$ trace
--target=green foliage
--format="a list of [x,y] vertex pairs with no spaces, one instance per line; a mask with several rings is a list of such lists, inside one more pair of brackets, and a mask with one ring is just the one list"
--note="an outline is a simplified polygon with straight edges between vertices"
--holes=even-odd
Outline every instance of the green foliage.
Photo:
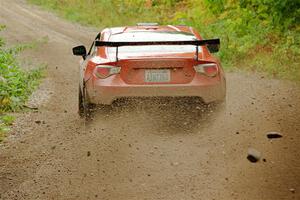
[[42,75],[42,69],[37,69],[26,71],[24,69],[20,68],[19,64],[16,59],[16,54],[25,48],[33,47],[31,44],[22,46],[23,45],[18,45],[17,47],[8,49],[4,48],[3,43],[0,46],[0,113],[10,111],[16,111],[22,108],[24,103],[35,88],[37,86]]
[[0,116],[0,122],[7,125],[12,125],[15,120],[15,117],[10,115],[3,115],[5,116]]
[[0,116],[0,143],[3,140],[6,134],[10,129],[9,130],[9,126],[11,126],[15,120],[15,117],[8,115],[2,115],[4,116]]
[[221,38],[221,50],[218,54],[222,60],[225,68],[240,68],[266,72],[272,76],[296,80],[300,80],[300,53],[299,49],[300,41],[299,37],[300,27],[300,1],[290,0],[182,0],[116,0],[112,1],[104,0],[27,0],[34,3],[56,11],[68,19],[84,24],[102,27],[113,26],[133,25],[139,22],[158,22],[161,24],[183,24],[195,27],[206,38],[210,38],[217,37]]
[[[36,69],[28,71],[23,70],[19,65],[16,59],[16,56],[19,52],[29,48],[34,48],[38,43],[46,41],[44,39],[41,41],[35,42],[28,44],[18,45],[13,48],[7,49],[3,46],[5,45],[4,40],[0,37],[0,142],[3,140],[6,134],[10,130],[9,126],[11,126],[15,119],[15,117],[9,115],[3,114],[6,112],[16,111],[22,108],[25,102],[38,84],[40,79],[42,75],[42,69]],[[4,25],[0,25],[0,31],[6,27]]]
[[299,1],[291,0],[279,0],[281,1],[273,0],[240,0],[240,6],[257,14],[257,17],[261,19],[262,20],[270,20],[273,26],[277,27],[282,30],[284,31],[294,26],[298,21],[298,24],[300,19],[299,16],[300,12],[299,7],[300,7],[300,3]]
[[[4,41],[1,37],[0,40],[0,47],[4,45]],[[1,25],[0,23],[0,31],[3,31],[1,30],[5,29],[5,25]]]
[[206,0],[204,6],[207,13],[204,13],[205,16],[212,16],[211,21],[206,23],[207,17],[201,18],[198,23],[207,37],[217,36],[222,39],[223,50],[219,53],[226,66],[233,65],[236,67],[250,68],[251,70],[264,71],[276,77],[288,78],[294,80],[300,80],[300,74],[299,27],[299,11],[300,1],[286,0],[279,1],[271,0],[221,0],[218,4],[211,0]]

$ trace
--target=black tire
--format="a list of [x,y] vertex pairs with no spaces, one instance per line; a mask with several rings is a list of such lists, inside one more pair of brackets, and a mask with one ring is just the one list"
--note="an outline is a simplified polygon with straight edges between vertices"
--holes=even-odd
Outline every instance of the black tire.
[[79,116],[86,119],[87,118],[90,116],[90,112],[89,105],[86,99],[86,98],[85,90],[83,94],[80,87],[79,88],[79,93],[78,98],[79,96],[78,103],[78,112]]

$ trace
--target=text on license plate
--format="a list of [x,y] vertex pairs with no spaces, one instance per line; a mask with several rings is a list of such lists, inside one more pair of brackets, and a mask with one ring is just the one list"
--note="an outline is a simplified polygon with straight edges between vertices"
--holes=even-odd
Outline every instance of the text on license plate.
[[170,70],[166,69],[148,69],[150,70],[145,70],[145,82],[170,82],[171,78]]

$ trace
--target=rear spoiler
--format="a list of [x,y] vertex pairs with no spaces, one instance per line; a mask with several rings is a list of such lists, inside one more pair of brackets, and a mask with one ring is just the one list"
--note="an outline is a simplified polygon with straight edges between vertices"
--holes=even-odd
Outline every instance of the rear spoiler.
[[198,55],[199,51],[198,47],[201,46],[207,45],[207,46],[211,53],[219,51],[220,39],[209,39],[207,40],[202,40],[182,41],[149,41],[143,42],[145,41],[139,42],[116,42],[102,41],[96,40],[95,42],[95,46],[100,47],[115,47],[117,48],[116,53],[116,57],[118,61],[118,47],[129,46],[138,46],[157,45],[192,45],[196,46],[196,60],[198,60]]
[[101,46],[112,47],[131,46],[135,46],[154,45],[193,45],[197,46],[210,45],[220,45],[220,39],[210,39],[208,40],[202,40],[184,41],[156,41],[138,42],[114,42],[100,41],[96,40],[95,43],[95,45],[99,47]]

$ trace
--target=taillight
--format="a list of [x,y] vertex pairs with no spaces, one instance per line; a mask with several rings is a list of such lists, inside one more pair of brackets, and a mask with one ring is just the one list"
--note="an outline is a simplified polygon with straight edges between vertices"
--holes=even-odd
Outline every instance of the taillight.
[[95,71],[95,75],[99,78],[104,79],[112,75],[120,73],[121,67],[112,66],[108,65],[100,65],[96,67]]
[[218,68],[217,64],[213,63],[206,63],[204,64],[200,64],[196,66],[194,66],[195,71],[198,73],[200,73],[210,77],[215,77],[218,73]]

